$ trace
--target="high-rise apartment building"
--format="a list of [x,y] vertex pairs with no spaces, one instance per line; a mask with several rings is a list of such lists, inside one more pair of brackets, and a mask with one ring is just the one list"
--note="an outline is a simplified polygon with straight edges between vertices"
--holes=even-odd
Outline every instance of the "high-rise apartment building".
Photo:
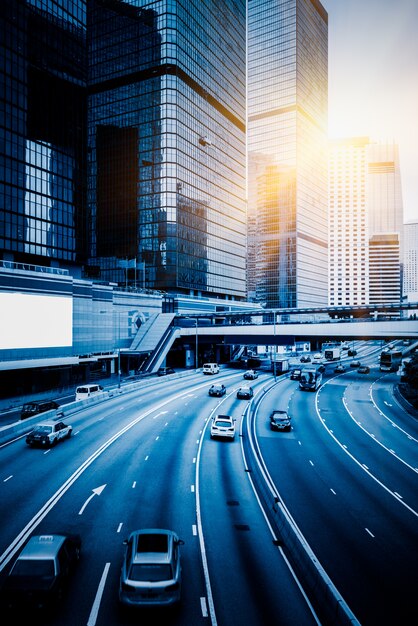
[[402,198],[398,146],[392,142],[373,142],[366,136],[331,141],[329,145],[329,305],[350,305],[399,302],[401,295],[402,256]]
[[0,231],[0,248],[3,259],[64,267],[82,277],[174,293],[199,294],[241,299],[246,296],[245,110],[246,0],[226,0],[219,4],[194,0],[72,0],[19,0],[3,0],[1,14],[3,39],[0,44],[5,89],[0,94],[6,114],[1,128],[4,138]]
[[414,302],[418,302],[418,220],[413,220],[405,223],[404,226],[404,262],[403,285],[403,294],[410,300]]
[[249,0],[248,6],[248,173],[249,262],[248,293],[253,299],[270,307],[298,307],[327,304],[328,264],[327,204],[327,110],[328,88],[328,16],[319,0]]

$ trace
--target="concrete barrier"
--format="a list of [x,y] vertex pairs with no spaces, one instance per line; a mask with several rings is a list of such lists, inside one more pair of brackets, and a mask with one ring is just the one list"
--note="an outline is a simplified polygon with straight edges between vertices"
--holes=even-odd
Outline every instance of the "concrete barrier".
[[143,387],[152,387],[162,382],[162,379],[173,379],[186,377],[190,374],[190,370],[186,370],[162,377],[151,376],[133,381],[129,383],[125,383],[120,387],[117,385],[105,389],[104,393],[84,400],[60,405],[58,409],[38,414],[32,417],[9,424],[0,428],[0,444],[5,443],[18,437],[25,435],[32,430],[35,425],[43,421],[51,420],[60,420],[65,421],[70,417],[88,406],[93,406],[120,395],[133,392]]

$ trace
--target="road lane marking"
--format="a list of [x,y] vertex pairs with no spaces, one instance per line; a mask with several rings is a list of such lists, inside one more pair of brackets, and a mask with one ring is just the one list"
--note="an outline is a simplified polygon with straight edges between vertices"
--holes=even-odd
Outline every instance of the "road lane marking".
[[90,614],[89,619],[86,626],[95,626],[97,619],[101,601],[109,570],[110,566],[110,563],[106,563],[99,585],[93,605]]
[[[382,482],[370,471],[365,469],[364,465],[348,451],[348,449],[332,434],[327,426],[323,421],[317,409],[317,396],[315,399],[315,406],[317,414],[323,426],[334,440],[359,467],[363,469],[369,476],[387,492],[391,495],[400,503],[408,509],[414,516],[418,517],[418,512],[407,504],[400,498],[388,487]],[[353,420],[354,419],[350,411],[344,398],[343,399],[343,404],[347,412]],[[403,463],[410,467],[404,460],[397,458]],[[385,448],[377,439],[374,441]],[[369,433],[363,429],[368,435]],[[327,381],[324,385],[328,383]]]
[[206,601],[206,598],[202,597],[200,599],[201,608],[203,617],[208,617],[208,613]]

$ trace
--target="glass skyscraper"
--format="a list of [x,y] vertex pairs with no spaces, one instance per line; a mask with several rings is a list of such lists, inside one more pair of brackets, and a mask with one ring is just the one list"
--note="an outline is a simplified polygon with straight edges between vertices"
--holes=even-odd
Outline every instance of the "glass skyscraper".
[[328,16],[319,0],[248,0],[248,172],[249,257],[248,292],[251,298],[269,307],[300,307],[327,304],[327,115],[328,83]]
[[175,293],[214,295],[243,299],[246,294],[245,267],[246,245],[245,164],[245,84],[246,0],[215,2],[196,0],[125,1],[93,0],[88,3],[89,109],[88,127],[90,246],[89,275],[112,281]]
[[1,11],[0,75],[2,79],[0,133],[0,250],[3,260],[65,267],[78,277],[176,293],[244,299],[246,294],[245,109],[246,1],[242,0],[206,1],[200,0],[2,0]]
[[0,251],[2,259],[17,262],[79,268],[87,255],[86,174],[86,141],[87,69],[85,15],[85,2],[49,2],[37,0],[2,0],[0,11],[0,75],[2,83],[0,94]]

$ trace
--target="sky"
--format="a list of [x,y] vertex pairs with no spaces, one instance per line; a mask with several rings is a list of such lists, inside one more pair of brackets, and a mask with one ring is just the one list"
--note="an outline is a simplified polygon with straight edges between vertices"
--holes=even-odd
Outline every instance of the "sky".
[[329,98],[328,121],[329,137],[334,138],[358,136],[368,136],[372,140],[394,141],[399,147],[404,213],[404,221],[418,220],[418,0],[320,0],[328,13],[329,60]]

